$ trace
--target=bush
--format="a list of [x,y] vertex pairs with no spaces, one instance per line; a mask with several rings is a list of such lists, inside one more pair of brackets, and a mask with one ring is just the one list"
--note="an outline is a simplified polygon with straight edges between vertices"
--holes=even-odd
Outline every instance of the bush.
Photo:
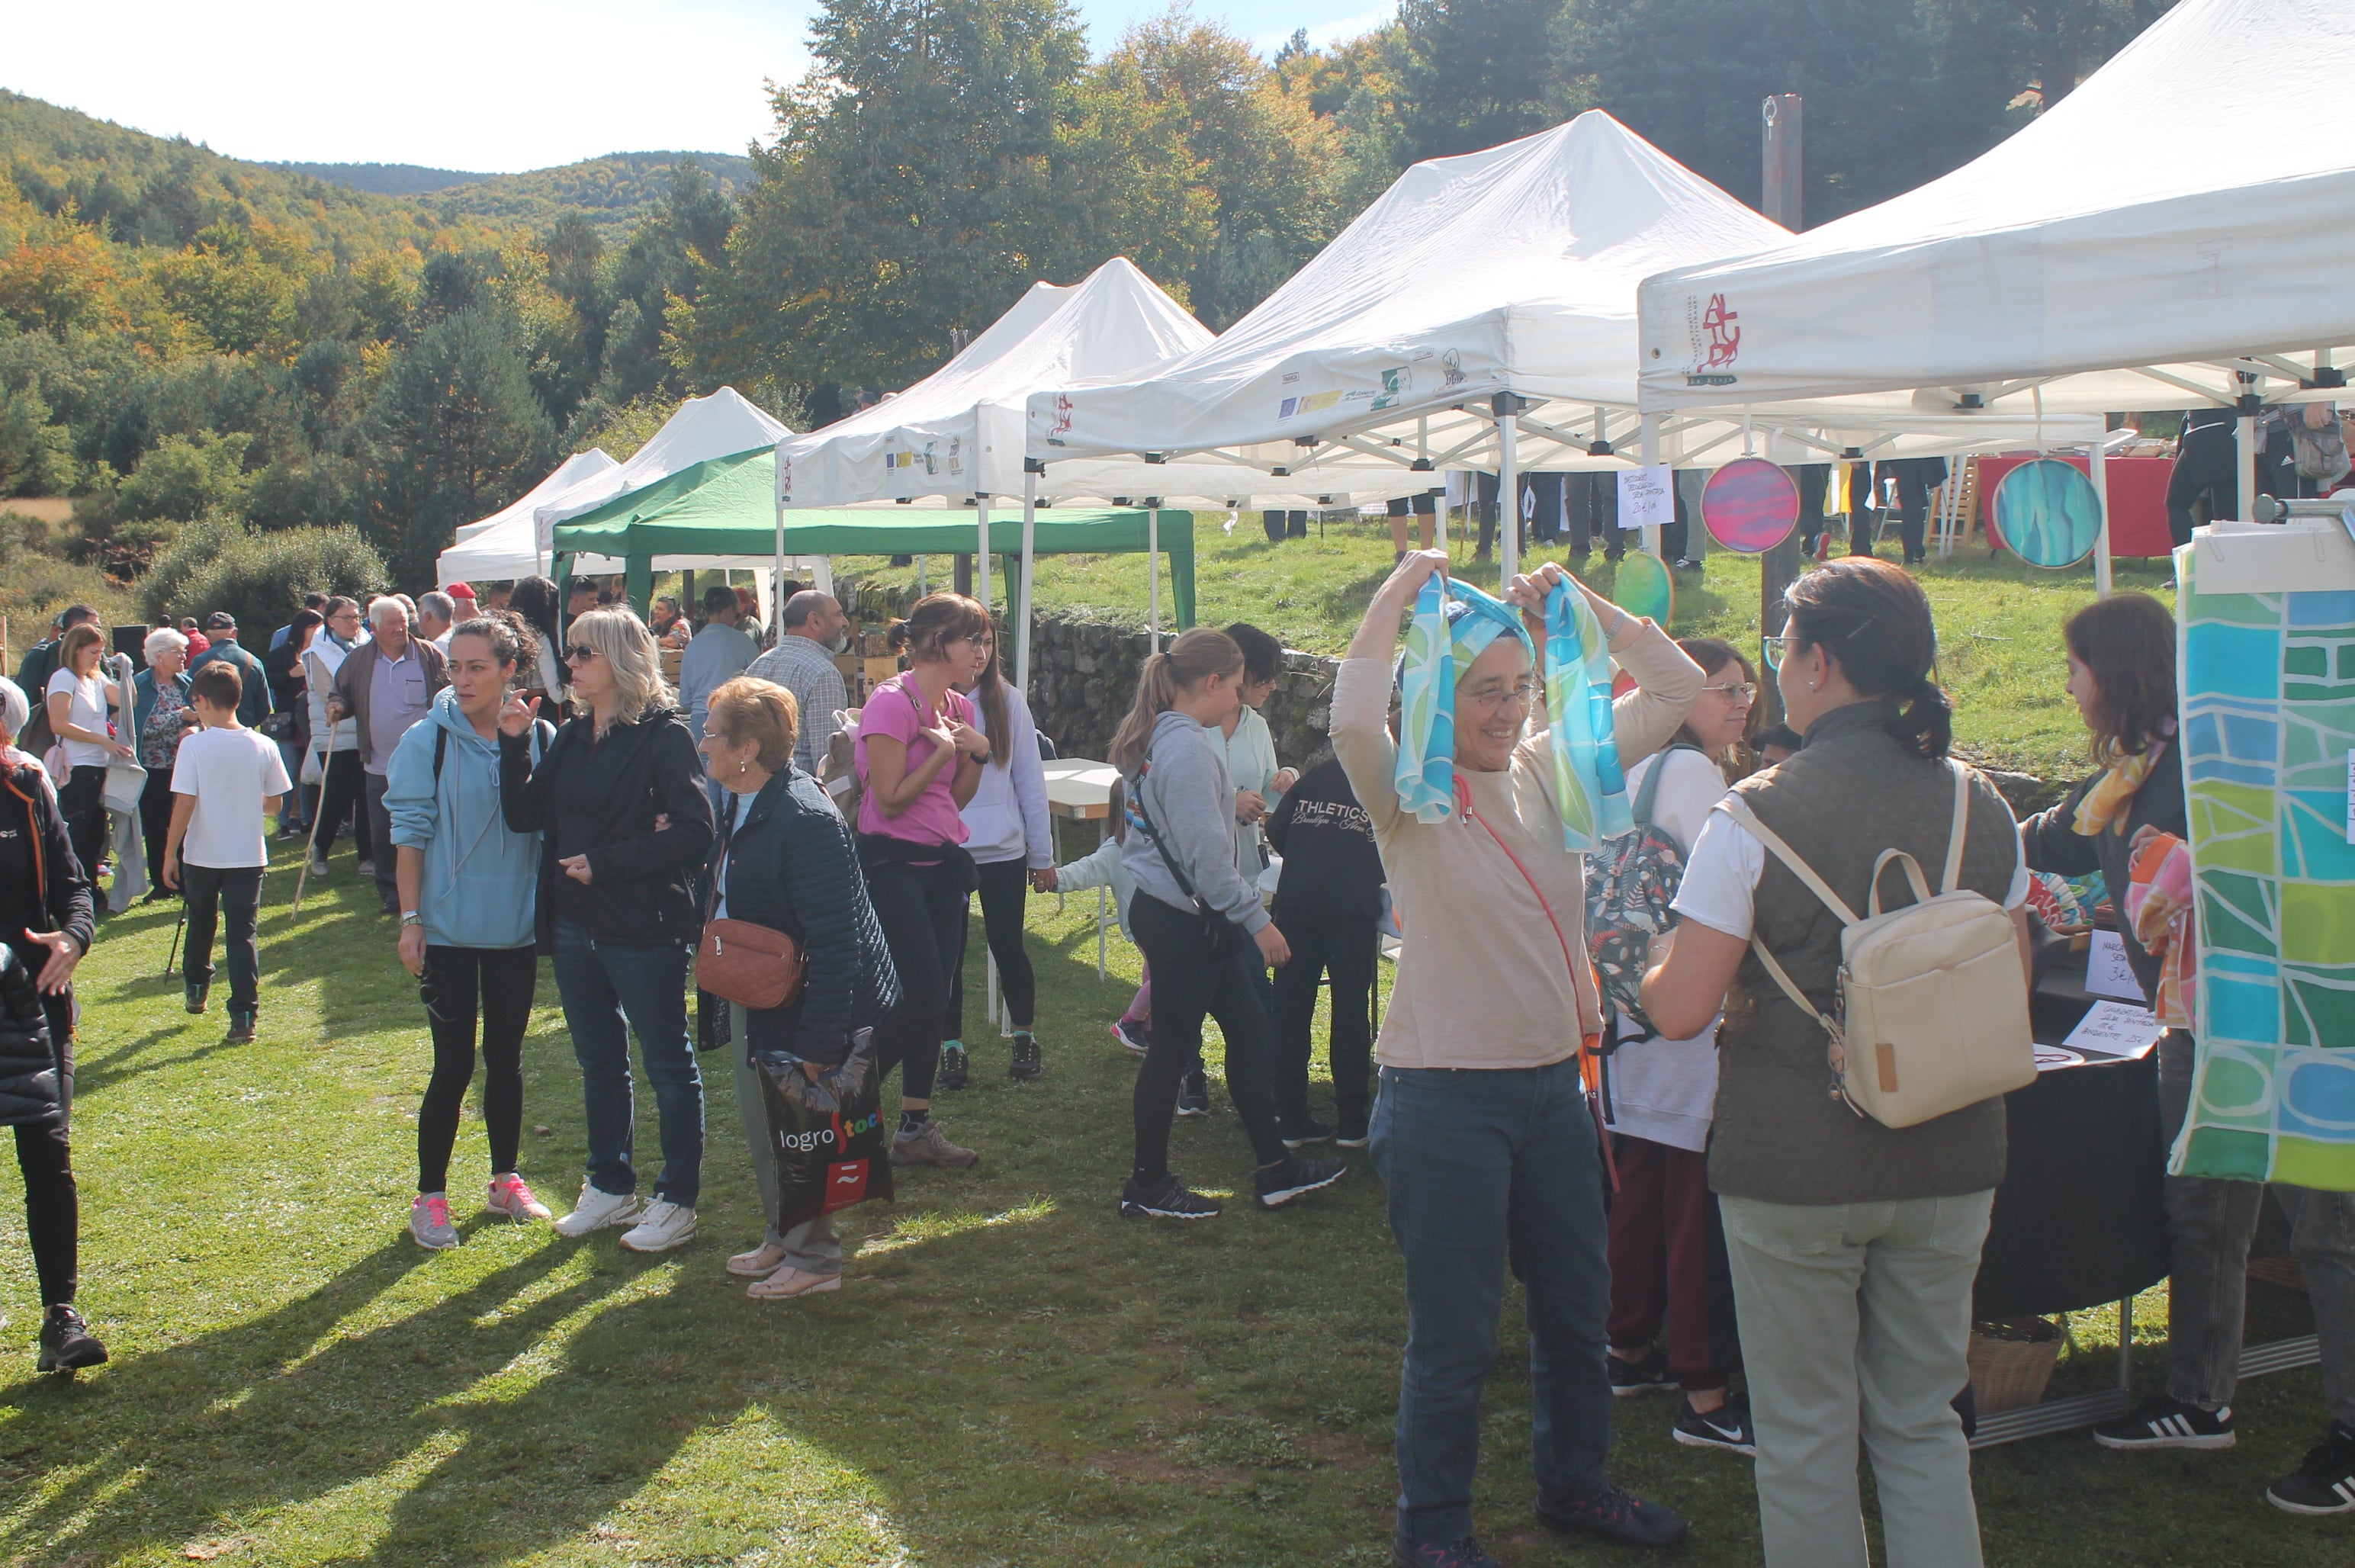
[[244,537],[244,529],[231,518],[208,517],[186,525],[156,557],[148,571],[137,581],[136,592],[143,613],[150,624],[160,624],[167,607],[177,603],[188,582]]
[[246,639],[261,639],[291,618],[305,593],[315,591],[365,598],[385,591],[389,581],[382,558],[352,528],[304,528],[254,534],[232,524],[207,522],[186,528],[139,586],[151,622],[204,615],[219,609],[234,614]]

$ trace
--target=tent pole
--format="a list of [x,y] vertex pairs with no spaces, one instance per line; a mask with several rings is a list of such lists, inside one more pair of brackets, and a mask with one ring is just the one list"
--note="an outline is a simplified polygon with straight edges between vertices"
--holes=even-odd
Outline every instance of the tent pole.
[[767,630],[773,641],[782,632],[781,616],[783,601],[783,587],[785,575],[785,509],[783,498],[781,493],[776,499],[774,540],[771,585],[772,603],[776,607],[770,615]]
[[1147,511],[1150,652],[1158,654],[1161,650],[1159,625],[1160,589],[1157,507],[1148,507]]
[[978,602],[986,612],[991,607],[990,526],[988,496],[977,493],[975,497],[979,541],[975,562],[976,569],[975,581]]
[[2108,598],[2113,591],[2113,566],[2110,497],[2106,475],[2106,440],[2097,438],[2092,447],[2089,458],[2089,475],[2100,509],[2100,529],[2095,542],[2094,571],[2097,598]]
[[2236,475],[2237,520],[2247,520],[2254,516],[2256,484],[2257,446],[2256,442],[2258,396],[2255,377],[2245,372],[2238,374],[2241,396],[2238,401],[2239,416],[2236,424]]
[[1035,535],[1038,474],[1044,463],[1025,458],[1022,521],[1022,547],[1019,591],[1020,621],[1017,634],[1017,684],[1028,699],[1029,693],[1031,626],[1034,612]]
[[1508,587],[1519,570],[1520,506],[1517,452],[1518,411],[1511,393],[1501,393],[1496,404],[1498,447],[1498,492],[1501,585]]
[[[1640,421],[1640,462],[1646,467],[1657,466],[1659,460],[1659,437],[1657,413],[1645,413]],[[1642,549],[1658,558],[1663,552],[1662,530],[1657,526],[1644,528]]]

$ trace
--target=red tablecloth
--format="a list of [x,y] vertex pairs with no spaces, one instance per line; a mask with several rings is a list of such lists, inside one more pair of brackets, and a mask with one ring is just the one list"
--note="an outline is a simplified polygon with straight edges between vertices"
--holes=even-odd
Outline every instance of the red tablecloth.
[[[2120,557],[2163,557],[2171,553],[2172,544],[2168,524],[2165,498],[2174,460],[2165,457],[2112,457],[2105,464],[2110,512],[2112,553]],[[2002,478],[2027,457],[2006,456],[1978,458],[1978,499],[1980,521],[1990,541],[2000,545],[2003,539],[1992,518],[1992,497]],[[2089,470],[2089,460],[2083,456],[2065,459],[2082,471]]]

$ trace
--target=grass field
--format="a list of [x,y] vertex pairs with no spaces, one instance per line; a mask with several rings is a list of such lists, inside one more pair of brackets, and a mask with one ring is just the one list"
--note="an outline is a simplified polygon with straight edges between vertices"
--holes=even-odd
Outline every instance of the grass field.
[[[709,1138],[700,1241],[657,1259],[479,1218],[471,1200],[487,1169],[471,1110],[452,1173],[465,1246],[427,1255],[406,1238],[417,1101],[430,1057],[421,1007],[346,850],[291,920],[292,856],[266,885],[262,1043],[222,1048],[222,1014],[188,1018],[163,968],[174,919],[161,905],[112,922],[81,972],[87,1010],[75,1127],[84,1205],[83,1305],[115,1360],[72,1382],[31,1374],[37,1305],[13,1173],[0,1185],[0,1563],[31,1568],[170,1564],[931,1564],[952,1568],[1381,1563],[1394,1477],[1388,1446],[1403,1317],[1401,1273],[1365,1158],[1335,1193],[1272,1215],[1244,1210],[1180,1231],[1117,1220],[1134,1066],[1104,1032],[1129,994],[1135,955],[1114,934],[1111,982],[1095,979],[1092,904],[1032,902],[1048,1077],[1013,1085],[997,1048],[978,1051],[975,1087],[937,1103],[952,1134],[984,1151],[973,1171],[910,1175],[896,1205],[851,1211],[847,1288],[804,1303],[754,1304],[720,1264],[760,1232],[726,1070],[706,1057]],[[2296,1521],[2259,1496],[2319,1435],[2319,1377],[2310,1371],[2253,1381],[2238,1402],[2243,1444],[2227,1454],[2122,1457],[2070,1435],[1982,1454],[1975,1467],[1991,1564],[2041,1568],[2111,1563],[2312,1567],[2348,1552],[2346,1521]],[[1687,1511],[1694,1537],[1674,1561],[1713,1568],[1757,1560],[1749,1463],[1673,1445],[1658,1398],[1619,1407],[1618,1477]],[[1555,1541],[1531,1520],[1527,1373],[1509,1295],[1504,1355],[1488,1389],[1480,1512],[1483,1537],[1514,1568],[1646,1560]],[[524,1174],[562,1211],[578,1183],[584,1147],[576,1071],[544,972],[527,1067]],[[1214,1089],[1220,1115],[1178,1126],[1175,1164],[1201,1186],[1232,1196],[1250,1162],[1232,1115]],[[2082,1313],[2060,1384],[2088,1387],[2112,1375],[2115,1323]],[[2309,1331],[2302,1299],[2253,1285],[2252,1338]],[[2164,1325],[2163,1286],[2139,1305],[2138,1337]],[[651,1107],[642,1099],[642,1157],[655,1158]]]
[[[1958,705],[1957,732],[1968,751],[1996,765],[2048,778],[2071,777],[2086,770],[2083,725],[2066,694],[2061,623],[2094,596],[2091,566],[2066,572],[2039,572],[1974,540],[1944,561],[1934,557],[1919,574],[1936,611],[1941,638],[1940,674]],[[1228,534],[1223,513],[1195,513],[1199,615],[1206,624],[1252,621],[1299,649],[1337,655],[1346,647],[1374,587],[1389,573],[1393,557],[1383,520],[1331,525],[1305,540],[1270,545],[1254,513],[1245,513]],[[1148,592],[1143,557],[1126,556],[1041,557],[1036,578],[1039,606],[1145,625]],[[1700,576],[1678,575],[1673,630],[1678,635],[1718,636],[1755,655],[1759,636],[1757,559],[1713,551]],[[2116,586],[2158,594],[2172,605],[2170,561],[2118,560]],[[842,558],[837,571],[912,589],[918,570],[889,567],[882,560]],[[1472,567],[1470,548],[1458,541],[1453,551],[1468,576],[1492,589],[1494,567]],[[1599,553],[1592,557],[1591,584],[1608,593],[1615,574]],[[933,588],[948,585],[949,561],[929,560],[925,579]],[[1567,560],[1564,546],[1537,551],[1534,559]],[[1881,549],[1892,559],[1899,551],[1893,535]],[[1163,614],[1172,613],[1165,581]]]

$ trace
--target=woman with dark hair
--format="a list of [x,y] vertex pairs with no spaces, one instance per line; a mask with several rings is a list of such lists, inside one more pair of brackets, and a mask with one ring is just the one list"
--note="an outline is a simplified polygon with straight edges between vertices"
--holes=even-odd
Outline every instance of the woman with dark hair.
[[317,796],[316,787],[300,783],[310,735],[309,707],[302,656],[325,623],[320,611],[306,605],[295,611],[283,639],[272,644],[261,660],[275,711],[285,718],[288,728],[276,741],[289,777],[297,783],[282,802],[278,832],[281,838],[299,837],[306,831]]
[[559,719],[572,697],[567,681],[560,613],[561,600],[556,584],[547,577],[534,576],[517,581],[509,593],[508,608],[524,621],[533,633],[538,649],[534,662],[518,672],[519,690],[527,697],[537,695],[544,699],[550,720]]
[[[1680,1444],[1749,1453],[1754,1446],[1746,1397],[1729,1394],[1730,1374],[1739,1360],[1724,1245],[1707,1172],[1707,1152],[1718,1082],[1717,1017],[1689,1038],[1667,1039],[1622,1012],[1610,1063],[1610,1103],[1619,1187],[1609,1210],[1612,1315],[1607,1325],[1614,1392],[1625,1396],[1658,1387],[1681,1390],[1671,1434]],[[1717,639],[1686,638],[1677,645],[1703,671],[1703,683],[1687,719],[1665,749],[1628,769],[1627,788],[1641,817],[1689,856],[1726,787],[1750,773],[1751,745],[1762,723],[1755,671],[1735,648]]]
[[[1871,1456],[1891,1568],[1980,1563],[1967,1445],[1952,1398],[1966,1384],[1972,1285],[2006,1155],[2004,1104],[1999,1095],[1902,1130],[1860,1115],[1828,1093],[1825,1026],[1839,991],[1844,921],[1722,805],[1699,835],[1674,904],[1680,920],[1642,987],[1642,1008],[1663,1036],[1693,1038],[1724,1012],[1708,1168],[1729,1244],[1745,1372],[1753,1397],[1764,1560],[1773,1568],[1863,1568],[1868,1560],[1856,1463],[1859,1435]],[[2019,946],[2019,985],[2028,986],[2027,874],[2009,807],[1989,782],[1950,760],[1951,707],[1934,679],[1935,628],[1923,590],[1898,566],[1858,555],[1807,571],[1787,589],[1777,677],[1790,724],[1806,741],[1800,753],[1735,785],[1732,794],[1851,909],[1868,908],[1879,855],[1893,848],[1934,869],[1960,860],[1942,891],[1970,890],[2010,911]],[[1816,1013],[1788,997],[1753,948],[1770,954]],[[1951,845],[1959,769],[1966,806],[1963,843]]]
[[[992,744],[974,795],[960,813],[969,833],[965,847],[976,864],[987,952],[996,965],[1014,1032],[1008,1076],[1019,1081],[1036,1080],[1044,1071],[1034,1031],[1036,981],[1023,942],[1026,898],[1032,886],[1042,886],[1053,868],[1053,842],[1036,729],[1023,694],[1003,677],[994,627],[987,627],[973,650],[977,667],[966,690],[977,711],[977,729]],[[952,966],[939,1083],[944,1089],[963,1089],[967,1082],[966,1052],[962,1045],[965,957],[962,950]],[[995,1031],[996,1019],[984,1019],[983,1038]]]
[[884,1072],[901,1066],[901,1112],[891,1157],[895,1165],[971,1166],[976,1152],[951,1143],[930,1115],[954,966],[963,952],[965,898],[978,884],[962,810],[975,796],[995,743],[974,726],[975,708],[954,687],[972,677],[981,639],[990,631],[986,613],[975,600],[954,593],[933,593],[920,601],[890,632],[890,647],[906,655],[911,667],[876,686],[860,711],[854,759],[861,788],[857,842],[870,903],[882,929],[899,978],[901,998],[877,1031],[878,1060]]
[[[2085,722],[2098,771],[2060,804],[2021,824],[2020,835],[2030,867],[2072,876],[2100,870],[2121,912],[2118,933],[2128,963],[2153,1009],[2170,1026],[2158,1046],[2161,1147],[2171,1146],[2188,1113],[2194,1068],[2190,922],[2136,919],[2139,888],[2188,879],[2189,833],[2177,729],[2176,624],[2157,599],[2124,592],[2083,607],[2064,625],[2070,693]],[[2266,1184],[2170,1175],[2163,1187],[2170,1243],[2169,1374],[2166,1393],[2094,1432],[2098,1444],[2116,1449],[2222,1448],[2236,1442],[2232,1409],[2243,1338],[2247,1254],[2261,1212]],[[2290,1221],[2292,1252],[2299,1257],[2318,1324],[2330,1427],[2298,1471],[2275,1483],[2266,1495],[2276,1506],[2296,1513],[2355,1512],[2355,1196],[2275,1183],[2270,1187]]]

